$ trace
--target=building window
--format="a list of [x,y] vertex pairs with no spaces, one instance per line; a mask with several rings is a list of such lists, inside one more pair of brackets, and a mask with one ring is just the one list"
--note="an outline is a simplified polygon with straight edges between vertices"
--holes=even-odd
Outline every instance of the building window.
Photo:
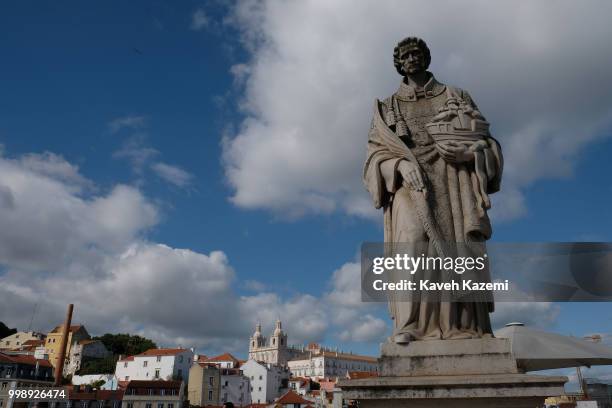
[[182,363],[183,361],[183,356],[181,356],[183,355],[179,356],[179,363]]
[[209,377],[209,385],[212,385],[210,386],[214,385],[214,377],[210,376],[212,377]]
[[168,403],[167,408],[174,408],[174,404],[172,403]]
[[158,403],[157,408],[164,408],[164,404],[162,403]]
[[133,408],[133,404],[132,402],[128,402],[127,404],[127,408]]
[[145,406],[145,408],[152,408],[152,404],[150,403],[146,403]]
[[157,362],[161,362],[161,356],[157,356],[156,359]]
[[211,390],[209,390],[208,395],[208,400],[211,401],[212,401],[213,397],[213,391]]
[[128,363],[126,361],[124,364],[124,368],[127,368],[128,367]]
[[144,360],[146,361],[143,361],[143,367],[147,367],[148,365],[148,361]]
[[156,369],[155,372],[155,378],[158,379],[159,379],[160,375],[160,369]]

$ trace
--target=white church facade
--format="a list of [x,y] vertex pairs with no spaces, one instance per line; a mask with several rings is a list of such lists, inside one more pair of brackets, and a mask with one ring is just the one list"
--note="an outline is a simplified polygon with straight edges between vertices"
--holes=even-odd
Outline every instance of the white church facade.
[[249,341],[249,360],[254,360],[263,363],[275,365],[281,367],[288,367],[293,377],[324,378],[346,376],[348,372],[355,371],[378,372],[378,363],[375,357],[357,355],[323,347],[313,343],[306,346],[289,346],[287,342],[288,335],[283,331],[281,321],[277,320],[272,334],[268,337],[263,336],[261,329],[261,324],[257,324],[256,329]]

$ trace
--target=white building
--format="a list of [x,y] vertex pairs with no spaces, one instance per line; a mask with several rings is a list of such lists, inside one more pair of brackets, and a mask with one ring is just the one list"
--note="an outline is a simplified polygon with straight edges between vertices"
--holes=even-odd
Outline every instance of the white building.
[[277,398],[287,391],[288,387],[289,373],[288,369],[268,363],[261,363],[251,359],[241,366],[242,373],[250,380],[251,400],[252,403],[271,403]]
[[278,319],[275,324],[275,328],[272,334],[268,337],[263,336],[261,330],[261,324],[256,324],[256,329],[249,341],[249,354],[248,358],[254,360],[281,366],[286,366],[290,359],[301,357],[304,355],[304,349],[291,346],[287,344],[288,335],[282,330],[282,323]]
[[289,388],[296,392],[298,395],[305,396],[311,389],[311,379],[302,377],[293,377],[289,379]]
[[29,332],[18,332],[8,336],[0,339],[0,349],[9,350],[22,350],[26,342],[45,340],[45,335],[41,333],[31,331]]
[[82,367],[84,363],[90,360],[109,357],[111,354],[100,340],[96,340],[87,339],[85,340],[81,340],[71,346],[69,354],[68,360],[64,367],[64,375],[73,375]]
[[287,363],[293,377],[308,377],[313,379],[346,376],[349,371],[378,372],[378,362],[376,358],[367,356],[363,356],[350,353],[346,353],[331,351],[322,348],[314,344],[309,346],[309,355],[305,358],[291,360]]
[[231,402],[236,406],[250,405],[251,401],[250,380],[243,372],[241,369],[231,368],[220,368],[220,389],[219,393],[220,399],[220,403]]
[[117,362],[115,374],[120,381],[141,380],[154,380],[158,379],[163,380],[181,379],[187,382],[191,365],[193,358],[193,351],[186,349],[178,348],[176,349],[151,349],[141,354],[121,359]]

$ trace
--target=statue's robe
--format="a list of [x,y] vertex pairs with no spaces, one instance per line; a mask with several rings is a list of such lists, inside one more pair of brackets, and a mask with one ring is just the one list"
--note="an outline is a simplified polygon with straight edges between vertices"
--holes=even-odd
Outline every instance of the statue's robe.
[[[384,237],[386,243],[427,242],[427,256],[441,256],[439,242],[456,243],[484,242],[491,237],[492,229],[487,213],[490,203],[488,195],[499,190],[503,164],[501,149],[497,141],[489,136],[485,138],[486,147],[475,154],[475,160],[461,164],[448,163],[441,157],[425,127],[445,104],[450,91],[478,110],[466,91],[439,83],[430,73],[431,78],[420,91],[402,81],[396,94],[382,101],[376,101],[374,119],[369,133],[368,152],[363,174],[364,182],[372,197],[376,208],[384,208]],[[431,301],[423,292],[416,298],[400,301],[390,295],[390,312],[394,321],[394,335],[406,334],[416,339],[433,339],[481,337],[492,333],[489,316],[493,309],[493,301],[465,302]],[[416,161],[424,177],[427,189],[426,193],[414,191],[405,185],[397,169],[400,160]],[[408,135],[401,138],[397,136],[387,114],[391,108],[399,109],[408,129]],[[440,271],[424,271],[422,277],[438,281],[442,280]],[[487,268],[485,277],[479,276],[479,281],[490,280]]]

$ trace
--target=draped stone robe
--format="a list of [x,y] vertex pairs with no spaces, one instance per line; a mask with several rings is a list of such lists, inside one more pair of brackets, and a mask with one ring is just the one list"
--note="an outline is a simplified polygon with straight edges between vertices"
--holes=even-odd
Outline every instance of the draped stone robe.
[[[384,208],[385,243],[429,242],[427,251],[429,256],[441,255],[432,241],[464,243],[469,242],[483,242],[491,237],[491,225],[486,211],[491,206],[488,195],[499,190],[503,164],[501,149],[496,140],[489,136],[485,139],[486,147],[477,153],[474,161],[459,164],[447,163],[436,150],[433,140],[425,128],[448,98],[449,92],[461,98],[477,110],[476,106],[466,91],[441,84],[430,74],[430,79],[421,91],[402,81],[398,90],[393,96],[383,101],[376,101],[374,119],[369,133],[368,152],[364,170],[364,182],[372,197],[376,208]],[[407,334],[416,339],[430,339],[475,338],[492,334],[489,315],[493,310],[493,302],[433,302],[421,294],[409,301],[399,301],[391,296],[389,305],[394,324],[394,334]],[[417,192],[406,187],[397,169],[400,160],[416,161],[425,179],[427,193]],[[408,135],[400,139],[388,119],[387,112],[394,107],[399,110],[408,128]],[[440,271],[432,271],[426,278],[440,281]]]

